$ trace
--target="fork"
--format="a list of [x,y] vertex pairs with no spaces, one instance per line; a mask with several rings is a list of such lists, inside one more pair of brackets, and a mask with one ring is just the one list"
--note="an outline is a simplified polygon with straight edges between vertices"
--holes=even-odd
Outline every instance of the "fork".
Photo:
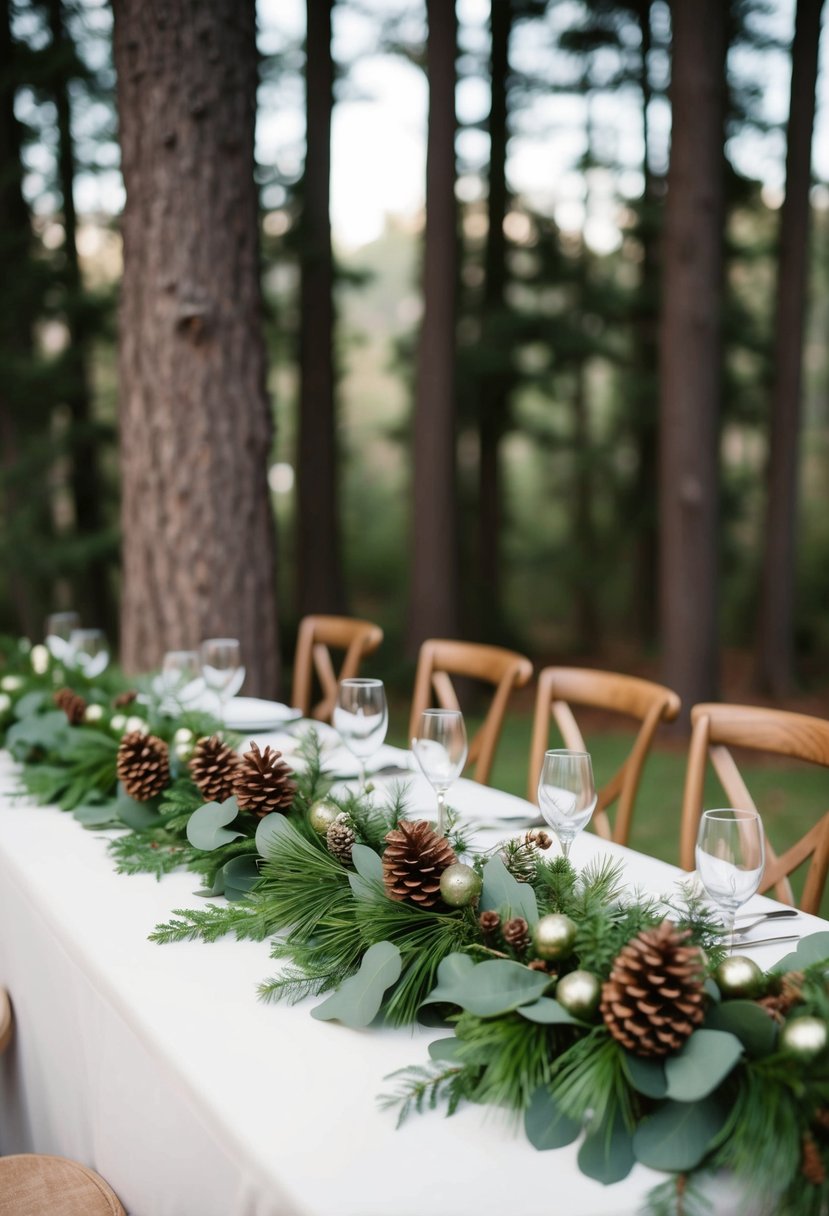
[[781,919],[786,919],[799,916],[798,910],[793,908],[785,908],[755,915],[747,924],[734,928],[733,935],[743,937],[752,929],[758,925],[769,921]]

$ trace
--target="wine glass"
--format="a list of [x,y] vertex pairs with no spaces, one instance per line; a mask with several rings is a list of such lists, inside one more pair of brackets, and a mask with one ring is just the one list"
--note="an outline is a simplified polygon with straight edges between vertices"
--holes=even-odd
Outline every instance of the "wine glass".
[[366,790],[365,761],[377,751],[384,741],[388,726],[388,711],[384,685],[380,679],[356,677],[344,679],[340,682],[332,719],[334,727],[349,750],[358,761],[361,793]]
[[194,650],[172,650],[165,653],[162,663],[159,690],[163,696],[172,700],[182,706],[195,703],[204,689],[204,681],[201,672],[201,663],[199,653]]
[[444,837],[446,828],[445,794],[449,787],[460,775],[465,765],[468,753],[467,737],[463,716],[460,710],[448,709],[427,709],[421,714],[417,734],[412,740],[412,750],[424,775],[436,792],[438,813],[437,824],[437,834]]
[[705,811],[701,818],[695,852],[697,874],[706,892],[722,913],[725,930],[732,935],[737,911],[758,889],[764,869],[765,834],[760,816],[756,811],[725,808]]
[[597,802],[591,759],[589,753],[563,749],[546,750],[538,785],[538,801],[543,817],[558,838],[564,857],[568,859],[573,841],[590,820]]
[[45,644],[55,660],[65,663],[69,663],[72,657],[70,640],[73,632],[80,627],[80,618],[78,613],[73,611],[52,613],[46,618],[45,633]]
[[72,630],[69,641],[69,661],[86,677],[90,679],[97,677],[106,669],[110,658],[109,648],[105,634],[101,629],[94,628],[84,629],[77,628]]
[[232,638],[213,638],[202,641],[199,652],[201,672],[205,685],[217,696],[220,719],[224,720],[225,703],[240,690],[245,678],[245,669],[241,661],[241,649],[239,640]]

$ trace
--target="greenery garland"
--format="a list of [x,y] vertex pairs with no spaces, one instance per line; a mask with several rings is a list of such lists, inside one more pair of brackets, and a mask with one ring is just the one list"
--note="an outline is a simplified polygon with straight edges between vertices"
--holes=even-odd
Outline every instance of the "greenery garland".
[[[8,749],[22,764],[23,786],[35,800],[60,805],[88,828],[121,827],[109,846],[119,871],[164,873],[183,864],[203,876],[205,893],[228,896],[227,902],[180,910],[150,935],[158,943],[221,937],[275,939],[270,953],[281,969],[259,989],[268,1001],[323,996],[312,1016],[365,1027],[379,1016],[398,1026],[429,1016],[445,1030],[429,1047],[429,1063],[397,1073],[383,1104],[398,1109],[399,1118],[443,1105],[449,1115],[464,1101],[498,1104],[520,1115],[529,1141],[541,1152],[582,1139],[577,1161],[584,1174],[608,1184],[623,1178],[637,1161],[672,1175],[649,1196],[649,1211],[693,1216],[709,1209],[701,1181],[710,1170],[729,1169],[740,1179],[748,1213],[773,1200],[777,1214],[816,1216],[829,1210],[829,934],[813,934],[765,975],[751,961],[725,957],[720,929],[689,887],[675,903],[627,896],[620,865],[604,859],[576,873],[564,858],[547,859],[543,832],[504,842],[488,853],[471,853],[463,833],[452,826],[447,846],[424,826],[417,846],[442,859],[440,895],[426,906],[406,897],[387,856],[406,812],[402,788],[386,807],[351,795],[334,798],[323,775],[318,739],[308,737],[291,806],[260,819],[241,813],[234,799],[205,804],[188,768],[188,744],[218,726],[202,715],[165,716],[151,696],[130,705],[129,715],[169,747],[169,780],[158,796],[137,804],[118,787],[116,764],[122,723],[115,702],[126,690],[116,672],[91,682],[58,669],[46,651],[1,643],[0,722]],[[636,966],[668,1007],[677,986],[652,959],[670,964],[691,995],[695,1024],[678,1014],[670,1025],[685,1037],[660,1055],[637,1054],[614,1023],[637,984],[629,979]],[[54,692],[63,681],[87,703],[83,713],[55,710]],[[638,999],[647,1038],[651,995]]]

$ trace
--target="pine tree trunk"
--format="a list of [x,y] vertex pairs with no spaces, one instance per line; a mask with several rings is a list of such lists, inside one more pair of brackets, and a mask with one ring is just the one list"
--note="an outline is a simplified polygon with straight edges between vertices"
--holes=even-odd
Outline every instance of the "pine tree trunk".
[[455,347],[457,244],[455,201],[455,70],[457,25],[454,0],[427,0],[428,32],[429,117],[427,147],[426,224],[423,275],[424,313],[417,350],[414,431],[413,538],[407,650],[413,655],[426,637],[456,637],[459,627],[459,588],[455,458],[456,436],[455,382]]
[[123,555],[122,658],[128,671],[154,667],[168,648],[197,646],[202,637],[227,635],[240,638],[251,694],[274,694],[278,670],[273,517],[266,477],[273,426],[266,391],[253,142],[257,79],[254,0],[174,0],[160,8],[140,0],[115,0],[115,49],[123,172],[127,195],[123,221],[124,257],[119,348]]
[[682,697],[685,724],[692,704],[716,696],[718,679],[718,428],[721,375],[721,337],[723,186],[723,90],[725,54],[721,0],[677,0],[673,3],[672,134],[664,240],[664,268],[660,338],[660,618],[665,682]]
[[346,609],[341,565],[338,505],[334,354],[333,265],[330,224],[330,145],[334,71],[331,50],[331,17],[334,0],[307,0],[306,116],[307,131],[300,255],[300,412],[298,428],[297,567],[299,616],[316,612],[341,613]]
[[787,133],[786,194],[780,220],[780,246],[776,300],[771,419],[759,632],[759,680],[763,690],[780,697],[791,691],[794,673],[794,623],[796,528],[798,488],[798,445],[800,428],[804,323],[808,285],[808,258],[810,219],[811,153],[821,20],[822,0],[798,0],[792,56],[791,100]]

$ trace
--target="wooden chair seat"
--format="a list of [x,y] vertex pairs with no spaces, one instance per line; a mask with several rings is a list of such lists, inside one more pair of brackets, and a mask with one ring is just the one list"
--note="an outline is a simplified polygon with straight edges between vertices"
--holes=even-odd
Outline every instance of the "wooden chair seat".
[[[377,650],[383,639],[383,631],[379,626],[366,620],[339,616],[311,615],[303,618],[299,626],[293,676],[292,705],[301,709],[305,717],[330,722],[336,702],[339,680],[357,676],[362,660]],[[339,672],[335,671],[331,650],[345,652]],[[321,699],[313,704],[315,677],[321,691]]]
[[[545,752],[548,747],[550,719],[555,721],[567,749],[589,751],[571,708],[572,704],[609,711],[638,720],[640,726],[627,757],[614,775],[598,792],[597,806],[592,819],[592,825],[597,834],[606,839],[627,844],[635,801],[645,762],[658,724],[675,720],[680,710],[680,698],[670,688],[636,677],[591,669],[555,666],[546,668],[539,674],[531,746],[527,798],[534,803],[538,802],[537,786]],[[618,800],[618,806],[612,827],[606,809]]]
[[[695,869],[695,846],[703,805],[704,781],[708,760],[717,775],[731,806],[738,809],[758,810],[729,749],[739,747],[804,761],[829,767],[829,721],[807,715],[761,707],[711,703],[700,703],[691,710],[692,730],[683,800],[680,863],[685,870]],[[782,854],[777,855],[766,835],[766,864],[760,891],[774,889],[775,898],[790,905],[795,902],[788,876],[811,857],[800,907],[807,912],[818,914],[829,865],[829,810],[817,817],[806,833]]]
[[469,743],[468,764],[474,765],[473,779],[485,785],[488,781],[509,698],[513,689],[527,685],[533,670],[530,660],[518,653],[501,647],[441,639],[428,639],[420,647],[409,725],[409,740],[416,736],[420,717],[425,708],[436,707],[454,709],[461,708],[451,676],[475,680],[495,687],[484,721]]
[[98,1174],[83,1165],[60,1157],[34,1154],[0,1157],[0,1216],[125,1216],[125,1210],[114,1192]]
[[13,1033],[13,1016],[10,999],[5,989],[0,988],[0,1055],[8,1048],[11,1041]]

